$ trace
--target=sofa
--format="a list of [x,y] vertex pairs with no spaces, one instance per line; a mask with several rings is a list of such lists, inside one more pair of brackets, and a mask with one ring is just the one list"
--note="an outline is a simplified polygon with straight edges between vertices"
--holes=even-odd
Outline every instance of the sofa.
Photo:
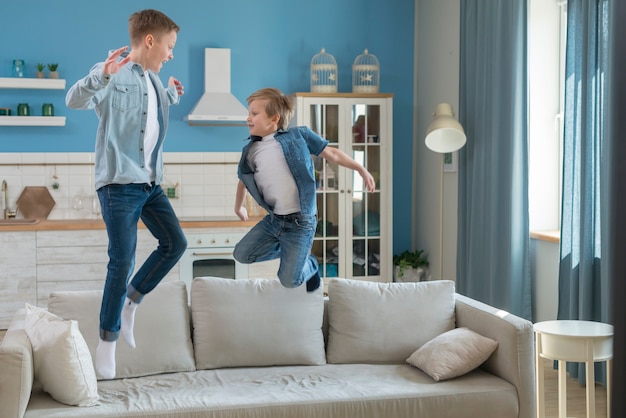
[[448,417],[479,418],[532,418],[535,412],[533,334],[530,322],[456,293],[453,282],[379,283],[337,278],[330,280],[326,296],[321,289],[308,294],[304,288],[286,289],[273,279],[232,280],[208,277],[193,280],[189,295],[184,283],[177,281],[162,282],[138,307],[135,320],[135,350],[120,337],[117,343],[115,380],[103,380],[95,372],[92,361],[98,340],[98,319],[101,291],[52,292],[47,310],[27,305],[16,313],[0,346],[0,418],[144,417],[285,418],[307,417],[360,418]]

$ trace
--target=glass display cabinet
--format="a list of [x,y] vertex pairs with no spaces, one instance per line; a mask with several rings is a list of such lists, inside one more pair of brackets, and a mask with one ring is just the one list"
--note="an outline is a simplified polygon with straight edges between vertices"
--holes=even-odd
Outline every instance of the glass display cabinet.
[[318,223],[312,251],[320,265],[320,274],[325,278],[340,277],[376,281],[392,281],[392,94],[312,93],[295,93],[296,108],[295,125],[307,126],[330,142],[329,146],[338,148],[365,166],[375,179],[376,187],[374,192],[366,191],[361,176],[356,172],[342,167],[313,155],[317,188]]

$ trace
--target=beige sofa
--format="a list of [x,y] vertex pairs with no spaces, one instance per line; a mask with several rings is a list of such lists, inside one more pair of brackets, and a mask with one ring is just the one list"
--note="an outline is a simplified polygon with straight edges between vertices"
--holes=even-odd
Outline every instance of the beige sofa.
[[[31,307],[17,312],[0,347],[0,418],[77,417],[253,417],[257,418],[332,417],[386,418],[423,417],[532,418],[535,412],[532,323],[455,293],[453,282],[444,281],[417,283],[378,283],[341,279],[331,280],[326,299],[320,290],[309,294],[303,288],[285,289],[275,280],[231,280],[204,277],[193,281],[190,304],[183,282],[161,283],[137,310],[135,329],[136,349],[131,349],[121,337],[117,344],[117,377],[113,380],[98,380],[90,399],[92,406],[70,406],[53,399],[51,392],[55,397],[85,393],[97,377],[91,364],[97,342],[99,302],[102,292],[62,292],[51,294],[48,310],[59,318],[36,333]],[[484,341],[497,341],[497,346],[481,366],[466,373],[464,359],[452,356],[457,349],[475,348],[466,337],[451,337],[441,347],[436,344],[454,331],[467,328]],[[84,342],[88,360],[78,367],[76,361],[42,361],[46,348],[56,355],[63,351],[53,345],[61,343],[45,333],[61,324],[74,324],[70,348],[79,351]],[[419,368],[405,361],[411,356],[414,360],[428,347],[434,348]],[[79,381],[75,384],[69,377],[59,382],[59,376],[72,370]],[[61,367],[56,373],[45,368]]]

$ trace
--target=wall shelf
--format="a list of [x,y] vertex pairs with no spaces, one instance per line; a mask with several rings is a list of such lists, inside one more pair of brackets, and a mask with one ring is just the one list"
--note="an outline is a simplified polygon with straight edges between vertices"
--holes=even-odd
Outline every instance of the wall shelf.
[[66,122],[66,116],[0,116],[0,126],[64,126]]
[[66,84],[66,80],[62,79],[33,78],[1,77],[0,78],[0,88],[9,89],[52,89],[61,90],[65,89]]
[[[0,89],[29,89],[52,90],[64,90],[66,85],[66,80],[62,79],[32,78],[0,77]],[[0,116],[0,126],[64,126],[66,122],[66,116]]]

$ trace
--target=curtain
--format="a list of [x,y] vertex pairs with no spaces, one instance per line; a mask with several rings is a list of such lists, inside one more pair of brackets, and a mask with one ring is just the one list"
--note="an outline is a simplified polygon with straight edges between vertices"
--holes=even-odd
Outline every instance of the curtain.
[[[605,114],[607,97],[608,39],[608,0],[569,0],[567,7],[567,34],[563,164],[563,186],[560,247],[558,319],[571,319],[609,322],[610,302],[607,260],[602,253],[608,239],[606,225],[608,206],[608,159],[604,145],[606,134]],[[567,366],[570,374],[584,383],[584,364],[572,363]],[[596,375],[599,380],[604,380],[604,364],[596,364]]]
[[461,8],[459,119],[465,129],[468,140],[466,146],[459,151],[459,193],[457,263],[457,291],[463,294],[530,320],[532,314],[529,248],[528,177],[528,103],[527,38],[528,0],[462,0]]

